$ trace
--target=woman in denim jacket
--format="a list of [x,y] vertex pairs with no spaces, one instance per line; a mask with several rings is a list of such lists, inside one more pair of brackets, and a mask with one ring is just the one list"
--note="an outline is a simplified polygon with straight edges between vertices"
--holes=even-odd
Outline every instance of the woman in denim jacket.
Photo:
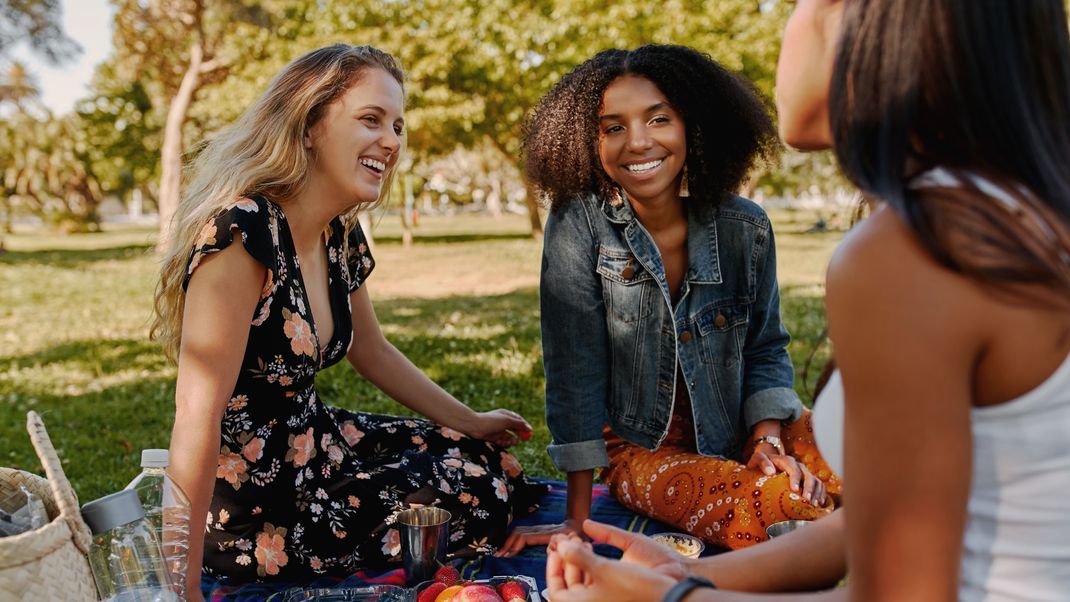
[[776,131],[761,100],[746,82],[697,51],[686,47],[650,45],[632,51],[606,50],[574,69],[543,98],[528,123],[525,144],[528,178],[550,201],[541,276],[542,337],[546,380],[547,421],[554,440],[548,450],[557,467],[568,473],[568,498],[564,524],[516,529],[500,552],[508,556],[531,544],[545,544],[553,533],[577,530],[589,513],[594,468],[620,503],[635,511],[673,525],[716,545],[739,548],[764,540],[766,525],[789,519],[815,519],[827,513],[838,484],[815,450],[807,415],[793,389],[793,367],[785,349],[790,337],[781,322],[773,234],[768,217],[759,206],[734,194],[757,160],[775,150]]

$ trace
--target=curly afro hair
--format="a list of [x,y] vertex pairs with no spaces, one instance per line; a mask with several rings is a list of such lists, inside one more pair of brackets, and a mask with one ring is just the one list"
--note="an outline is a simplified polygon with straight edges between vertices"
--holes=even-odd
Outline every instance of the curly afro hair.
[[593,193],[608,198],[618,186],[604,172],[597,151],[599,136],[599,114],[605,89],[618,77],[630,75],[646,78],[655,84],[682,118],[686,127],[688,189],[693,200],[716,204],[738,189],[750,170],[760,159],[771,159],[779,148],[777,130],[762,100],[750,82],[719,65],[706,54],[681,45],[648,45],[629,51],[617,49],[605,50],[573,69],[543,97],[525,123],[523,137],[526,178],[548,200],[553,211],[570,200]]

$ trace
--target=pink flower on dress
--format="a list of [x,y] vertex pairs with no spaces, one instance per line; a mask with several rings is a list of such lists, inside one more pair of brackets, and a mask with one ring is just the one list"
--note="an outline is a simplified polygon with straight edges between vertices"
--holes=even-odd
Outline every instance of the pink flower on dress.
[[198,249],[205,246],[215,245],[217,241],[216,237],[217,233],[217,227],[214,221],[209,221],[202,227],[194,246]]
[[401,550],[400,536],[397,529],[389,529],[382,539],[383,545],[381,549],[382,553],[388,557],[392,558],[400,554]]
[[441,435],[446,438],[455,441],[460,441],[464,436],[463,434],[453,429],[446,427],[441,427],[439,430]]
[[511,453],[502,451],[501,454],[501,467],[507,476],[514,478],[518,477],[522,472],[522,466],[515,457]]
[[258,212],[258,206],[256,202],[246,197],[241,197],[229,205],[224,209],[228,210],[233,208],[237,208],[250,213],[254,213]]
[[475,477],[480,477],[486,474],[486,469],[480,465],[470,462],[464,462],[464,468],[466,476]]
[[344,454],[342,450],[339,446],[335,445],[330,445],[327,450],[328,457],[332,463],[336,464],[340,464],[344,458]]
[[265,299],[270,296],[273,291],[274,285],[274,281],[272,269],[268,268],[266,272],[265,280],[262,289],[260,298],[261,300]]
[[472,499],[472,495],[467,492],[462,492],[458,497],[458,499],[461,503],[466,504],[470,503]]
[[243,446],[242,454],[247,461],[254,462],[262,458],[265,441],[259,437],[254,437]]
[[289,435],[289,443],[290,449],[286,452],[285,460],[293,463],[295,467],[305,466],[311,458],[315,457],[316,453],[314,436],[312,427],[309,427],[305,434]]
[[353,446],[357,444],[365,434],[364,432],[359,430],[352,421],[347,421],[342,425],[341,433],[348,445]]
[[279,574],[279,568],[285,566],[288,562],[288,557],[284,550],[285,546],[284,538],[288,529],[280,527],[276,529],[271,523],[265,523],[263,532],[257,533],[255,555],[258,563],[257,572],[260,576]]
[[353,495],[349,495],[348,500],[349,506],[353,508],[360,508],[360,499]]
[[238,454],[230,452],[227,448],[223,448],[218,460],[216,477],[221,478],[232,485],[236,490],[240,488],[241,483],[249,479],[247,472],[248,466],[244,459]]
[[314,338],[310,324],[306,321],[298,314],[284,311],[284,333],[290,340],[291,348],[294,353],[300,355],[314,356],[315,352]]

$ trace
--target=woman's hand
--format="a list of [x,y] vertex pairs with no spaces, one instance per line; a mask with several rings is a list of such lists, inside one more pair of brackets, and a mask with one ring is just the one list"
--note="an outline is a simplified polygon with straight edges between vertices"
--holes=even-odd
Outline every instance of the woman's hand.
[[554,537],[571,536],[581,541],[580,537],[581,527],[573,521],[566,519],[563,523],[555,524],[527,526],[516,527],[510,534],[496,555],[500,557],[511,557],[530,545],[548,545]]
[[530,424],[515,412],[505,409],[496,409],[490,411],[477,413],[473,422],[463,430],[470,437],[487,441],[503,447],[510,447],[516,444],[520,440],[526,440],[530,438],[532,431]]
[[644,535],[627,531],[616,527],[587,519],[582,525],[584,533],[597,542],[611,545],[623,551],[622,561],[654,570],[674,580],[685,579],[689,574],[684,556]]
[[747,462],[747,469],[758,470],[769,476],[782,472],[787,474],[792,492],[801,493],[804,500],[818,507],[824,507],[828,501],[824,483],[810,472],[805,465],[799,462],[792,456],[780,454],[775,447],[767,443],[758,443]]
[[589,543],[570,538],[561,538],[548,550],[547,563],[547,581],[550,597],[555,602],[590,602],[610,600],[619,602],[660,600],[678,580],[659,572],[637,565],[603,558],[594,554]]

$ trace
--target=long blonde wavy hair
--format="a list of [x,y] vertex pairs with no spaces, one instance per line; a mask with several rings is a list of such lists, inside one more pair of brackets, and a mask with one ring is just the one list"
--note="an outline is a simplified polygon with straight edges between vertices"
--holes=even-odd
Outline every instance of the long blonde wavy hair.
[[[178,356],[185,296],[183,286],[187,264],[197,236],[204,225],[226,206],[242,196],[262,194],[276,202],[284,203],[294,198],[307,184],[314,155],[304,144],[305,134],[324,116],[329,105],[344,94],[368,69],[383,69],[403,85],[404,76],[398,60],[388,53],[370,46],[335,44],[308,53],[293,61],[279,72],[261,97],[236,121],[208,142],[190,165],[188,183],[172,221],[170,239],[162,262],[160,279],[155,294],[155,315],[149,336],[161,343],[168,359],[175,363]],[[378,203],[389,193],[394,170],[393,165],[384,176]],[[347,227],[356,222],[356,215],[348,215]]]

